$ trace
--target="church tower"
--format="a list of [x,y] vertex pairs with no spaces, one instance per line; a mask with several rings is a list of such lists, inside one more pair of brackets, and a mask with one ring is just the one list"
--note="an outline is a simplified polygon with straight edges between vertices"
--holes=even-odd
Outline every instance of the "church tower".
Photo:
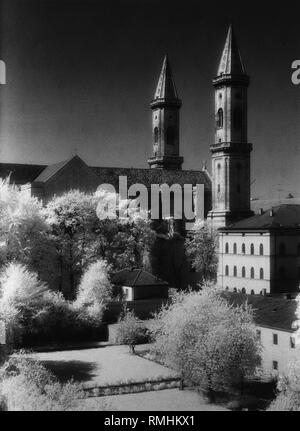
[[153,156],[148,159],[150,168],[161,169],[180,170],[183,162],[183,157],[179,157],[179,113],[182,103],[178,96],[175,84],[172,75],[170,64],[167,55],[164,59],[162,68],[154,98],[151,103],[152,117]]
[[212,155],[212,210],[207,216],[212,221],[215,227],[224,227],[237,220],[251,216],[250,203],[250,154],[253,146],[247,140],[247,91],[249,83],[249,78],[245,71],[232,26],[230,26],[228,32],[216,78],[212,79],[215,92],[215,141],[210,147]]

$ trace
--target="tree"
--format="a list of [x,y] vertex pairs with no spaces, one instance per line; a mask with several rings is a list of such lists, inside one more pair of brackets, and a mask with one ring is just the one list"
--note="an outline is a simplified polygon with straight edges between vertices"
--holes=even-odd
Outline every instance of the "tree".
[[120,318],[117,329],[116,340],[117,344],[123,344],[128,345],[132,354],[136,353],[135,352],[135,345],[148,342],[149,336],[147,328],[143,325],[142,325],[140,321],[134,313],[135,312],[125,309],[123,316]]
[[260,362],[260,345],[257,337],[251,309],[246,305],[239,307],[230,306],[227,302],[213,286],[208,286],[199,292],[179,293],[173,298],[173,302],[158,314],[156,328],[154,332],[155,343],[154,348],[155,353],[164,361],[179,371],[184,379],[207,389],[210,395],[219,390],[227,390],[236,385],[241,386],[245,378],[253,376]]
[[89,266],[83,275],[81,279],[75,303],[75,306],[80,308],[85,307],[93,314],[95,314],[101,317],[106,303],[112,299],[112,286],[109,277],[109,267],[106,261],[99,260],[89,265]]
[[26,189],[20,189],[14,185],[9,183],[9,177],[4,180],[0,179],[0,264],[4,265],[13,261],[17,261],[27,266],[30,270],[37,271],[39,275],[43,280],[48,282],[53,278],[56,271],[55,262],[55,249],[49,233],[49,229],[43,212],[42,203],[36,198],[31,196]]
[[194,229],[188,232],[185,243],[187,257],[190,261],[193,268],[202,275],[202,280],[212,281],[216,281],[217,268],[218,260],[217,256],[218,238],[217,232],[214,229],[209,223],[205,222],[197,221],[194,226]]

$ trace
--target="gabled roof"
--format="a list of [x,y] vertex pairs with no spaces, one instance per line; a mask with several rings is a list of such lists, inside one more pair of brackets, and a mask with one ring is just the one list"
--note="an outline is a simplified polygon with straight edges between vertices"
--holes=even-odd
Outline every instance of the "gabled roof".
[[172,74],[170,63],[167,54],[164,59],[162,68],[158,83],[155,94],[154,99],[160,99],[171,100],[178,99],[178,96],[174,80]]
[[137,268],[127,268],[120,271],[113,275],[111,280],[113,284],[131,287],[152,286],[168,286],[168,283],[156,277],[150,273],[141,269]]
[[10,182],[19,185],[23,185],[27,183],[31,183],[46,167],[45,165],[32,165],[28,164],[6,163],[0,163],[0,177],[4,179],[10,175]]
[[75,158],[78,158],[78,156],[73,156],[67,160],[63,161],[53,164],[47,166],[35,179],[36,182],[46,182],[55,175],[63,168],[72,160]]
[[224,74],[237,75],[244,75],[245,71],[239,49],[237,45],[235,36],[232,25],[230,25],[221,58],[217,74],[218,77]]
[[241,230],[259,230],[261,229],[266,230],[281,229],[300,228],[300,205],[292,204],[284,204],[273,207],[266,211],[262,211],[262,214],[258,214],[237,222],[232,224],[227,227],[219,229],[220,231]]
[[288,300],[281,297],[276,297],[256,295],[248,295],[228,292],[224,292],[224,297],[232,304],[237,305],[241,305],[246,302],[252,307],[254,314],[254,320],[257,325],[271,327],[271,328],[291,331],[296,329],[292,325],[297,319],[295,314],[297,306],[297,303],[295,299]]

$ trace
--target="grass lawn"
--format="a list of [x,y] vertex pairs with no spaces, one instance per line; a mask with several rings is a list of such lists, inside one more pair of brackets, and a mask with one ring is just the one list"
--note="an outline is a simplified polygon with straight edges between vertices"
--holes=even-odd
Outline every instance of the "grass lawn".
[[199,394],[196,391],[190,390],[179,391],[178,389],[169,389],[158,391],[133,394],[119,395],[97,398],[90,398],[82,401],[86,409],[95,411],[99,410],[118,411],[201,411],[227,411],[228,409],[219,405],[207,403],[207,401]]
[[62,381],[66,381],[73,377],[76,381],[80,381],[87,387],[103,386],[107,384],[111,385],[129,382],[139,382],[151,380],[157,380],[160,378],[168,378],[177,377],[178,375],[175,371],[156,363],[142,358],[136,355],[131,355],[127,346],[115,346],[103,345],[102,347],[86,349],[61,351],[56,351],[37,353],[31,353],[27,355],[40,361],[58,377]]

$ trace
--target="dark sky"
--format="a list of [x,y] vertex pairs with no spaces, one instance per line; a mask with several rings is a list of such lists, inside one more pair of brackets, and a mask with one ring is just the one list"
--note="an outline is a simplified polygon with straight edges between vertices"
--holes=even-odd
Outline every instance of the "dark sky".
[[7,64],[7,85],[1,86],[0,161],[46,164],[66,159],[76,150],[88,164],[102,166],[147,167],[146,161],[151,152],[151,113],[148,105],[153,96],[165,52],[169,55],[177,88],[183,103],[181,111],[181,152],[185,160],[184,169],[200,169],[205,158],[210,165],[209,145],[213,140],[214,123],[212,79],[216,72],[229,24],[232,20],[246,69],[251,78],[249,93],[249,141],[253,143],[252,164],[253,196],[270,197],[279,195],[277,189],[283,189],[283,196],[288,192],[300,196],[300,86],[291,84],[291,62],[300,58],[299,7],[296,2],[253,1],[249,2],[184,0],[1,0],[1,57]]

